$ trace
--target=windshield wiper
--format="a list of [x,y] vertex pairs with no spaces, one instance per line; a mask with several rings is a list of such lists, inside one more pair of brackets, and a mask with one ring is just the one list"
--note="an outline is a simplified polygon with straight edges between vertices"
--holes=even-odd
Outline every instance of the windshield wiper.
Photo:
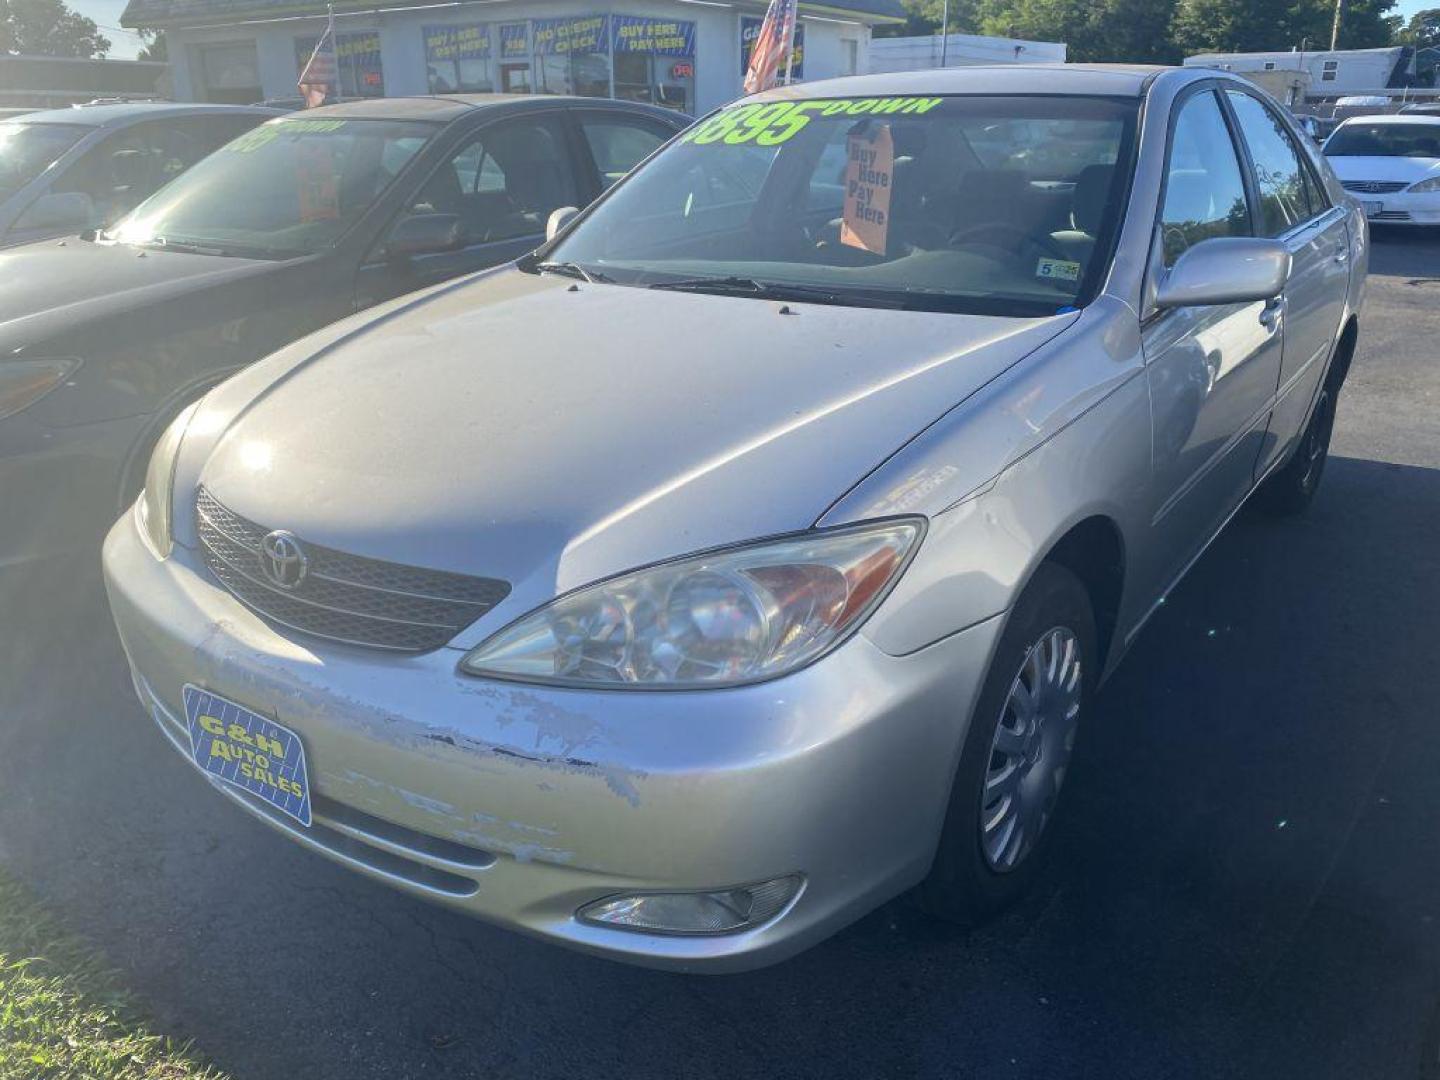
[[556,273],[581,279],[591,284],[611,282],[611,278],[600,272],[586,269],[578,263],[570,262],[541,262],[534,265],[536,271]]
[[[128,241],[133,246],[180,253],[231,258],[277,259],[294,258],[300,252],[199,241],[188,241],[171,239],[164,237],[154,237],[145,241]],[[115,241],[114,235],[108,231],[100,235],[106,240]]]
[[904,308],[909,306],[905,296],[859,289],[838,289],[812,285],[765,281],[737,275],[713,277],[699,277],[652,283],[647,288],[660,290],[701,292],[728,295],[741,295],[767,299],[791,300],[835,305]]

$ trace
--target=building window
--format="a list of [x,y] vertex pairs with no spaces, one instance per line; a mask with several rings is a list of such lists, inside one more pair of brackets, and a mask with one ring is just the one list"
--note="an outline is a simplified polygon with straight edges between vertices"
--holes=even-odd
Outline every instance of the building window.
[[1322,62],[1322,73],[1321,77],[1322,81],[1337,81],[1338,61],[1332,60],[1327,60]]
[[199,69],[203,85],[203,97],[206,102],[232,104],[252,104],[263,98],[258,71],[257,49],[254,40],[243,43],[199,46]]
[[609,17],[604,14],[532,20],[531,34],[535,58],[535,91],[542,93],[610,97],[610,63],[608,33]]
[[[763,23],[763,18],[746,16],[741,18],[741,77],[748,72],[754,45]],[[791,54],[790,75],[792,81],[798,81],[804,78],[804,43],[805,25],[797,20]],[[778,70],[778,77],[783,83],[786,73],[786,65],[782,63]]]
[[1268,62],[1264,62],[1263,69],[1266,71],[1272,71],[1276,69],[1276,62],[1266,61]]
[[446,25],[422,28],[426,51],[428,85],[431,93],[438,94],[461,92],[491,92],[496,88],[492,64],[491,28],[484,24]]
[[500,91],[506,93],[532,93],[531,56],[527,22],[502,23],[498,28]]
[[[341,96],[347,98],[383,97],[385,93],[379,31],[360,31],[349,33],[336,33],[336,46]],[[295,39],[297,66],[297,77],[314,52],[319,40],[318,35]]]
[[693,112],[695,68],[695,22],[616,15],[611,17],[611,35],[614,70],[614,96],[619,99],[648,102],[687,112]]

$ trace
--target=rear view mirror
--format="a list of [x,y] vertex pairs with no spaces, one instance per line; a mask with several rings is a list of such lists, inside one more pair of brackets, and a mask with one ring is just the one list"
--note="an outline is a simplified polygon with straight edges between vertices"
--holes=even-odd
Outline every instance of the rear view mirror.
[[449,251],[461,246],[464,239],[463,227],[459,215],[443,213],[427,213],[405,217],[395,226],[385,247],[390,257],[405,257]]
[[1184,252],[1159,282],[1154,302],[1157,308],[1222,305],[1274,299],[1284,290],[1290,273],[1291,257],[1284,244],[1274,240],[1252,238],[1222,237],[1202,241]]
[[578,208],[571,206],[565,206],[553,210],[547,219],[546,234],[547,242],[553,239],[579,212]]
[[15,224],[17,230],[29,229],[79,232],[93,225],[94,206],[89,196],[78,192],[62,193],[49,193],[40,197],[25,210]]

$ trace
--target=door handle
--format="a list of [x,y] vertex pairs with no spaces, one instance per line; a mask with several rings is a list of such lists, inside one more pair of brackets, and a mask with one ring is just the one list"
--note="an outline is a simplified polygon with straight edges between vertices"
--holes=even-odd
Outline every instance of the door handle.
[[1284,297],[1276,297],[1266,303],[1259,316],[1259,322],[1269,330],[1274,331],[1279,323],[1284,304]]

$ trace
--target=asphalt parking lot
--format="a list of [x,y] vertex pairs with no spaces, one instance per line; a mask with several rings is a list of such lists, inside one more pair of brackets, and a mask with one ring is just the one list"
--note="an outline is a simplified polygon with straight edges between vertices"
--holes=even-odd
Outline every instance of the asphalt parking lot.
[[759,973],[706,979],[654,973],[564,952],[404,898],[301,851],[227,804],[158,736],[135,702],[94,571],[26,581],[4,595],[0,707],[0,860],[49,901],[70,926],[102,945],[162,1024],[192,1037],[236,1078],[681,1077],[1440,1077],[1440,349],[1440,238],[1377,235],[1359,354],[1344,394],[1324,487],[1308,517],[1281,523],[1247,511],[1232,524],[1144,633],[1083,731],[1056,867],[1032,902],[972,934],[928,924],[902,898],[800,958]]

